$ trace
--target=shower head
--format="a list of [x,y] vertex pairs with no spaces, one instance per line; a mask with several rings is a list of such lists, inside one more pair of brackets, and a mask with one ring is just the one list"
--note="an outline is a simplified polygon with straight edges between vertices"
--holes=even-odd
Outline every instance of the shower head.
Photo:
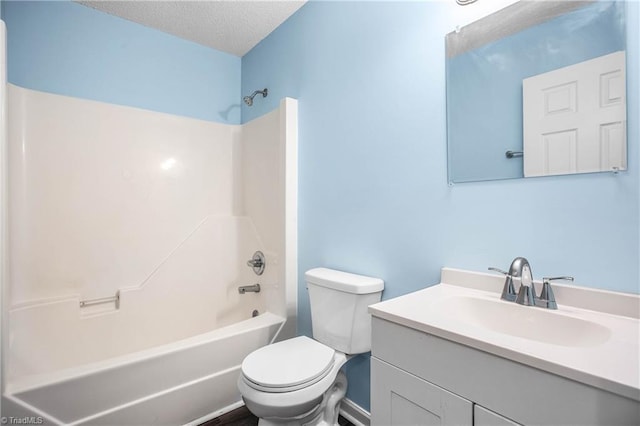
[[249,106],[253,106],[253,99],[258,93],[262,94],[263,98],[268,96],[268,89],[266,88],[262,90],[257,90],[252,93],[252,95],[243,97],[243,101]]

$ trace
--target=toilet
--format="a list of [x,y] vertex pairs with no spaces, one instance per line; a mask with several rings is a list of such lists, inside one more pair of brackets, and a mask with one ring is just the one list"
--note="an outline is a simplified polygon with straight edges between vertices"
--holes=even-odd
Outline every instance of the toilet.
[[379,302],[384,285],[381,279],[364,276],[323,268],[314,268],[305,273],[310,302],[313,339],[305,336],[300,336],[263,347],[249,354],[243,361],[238,382],[238,388],[248,409],[259,418],[259,426],[337,426],[340,403],[346,392],[347,384],[346,376],[339,370],[354,355],[371,351],[371,319],[367,309],[369,305]]

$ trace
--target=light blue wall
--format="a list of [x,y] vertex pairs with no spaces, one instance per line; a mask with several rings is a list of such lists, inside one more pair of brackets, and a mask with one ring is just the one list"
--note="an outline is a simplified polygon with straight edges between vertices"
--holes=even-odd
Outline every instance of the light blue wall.
[[448,82],[456,82],[447,86],[448,130],[449,149],[448,154],[450,181],[457,182],[523,177],[523,158],[507,159],[504,154],[506,150],[523,151],[522,79],[625,49],[624,2],[615,2],[597,2],[558,17],[447,60]]
[[217,122],[238,124],[240,120],[240,85],[241,59],[237,57],[139,25],[69,1],[42,2],[38,1],[3,1],[3,19],[6,23],[8,34],[8,79],[10,83],[30,89],[136,107]]
[[[309,2],[242,59],[242,93],[268,86],[270,96],[242,109],[244,122],[275,108],[284,95],[299,99],[299,332],[309,335],[311,331],[307,293],[303,280],[304,271],[318,265],[381,277],[385,280],[384,299],[398,296],[439,282],[440,268],[446,266],[485,271],[488,266],[506,268],[516,255],[529,258],[535,277],[569,274],[575,276],[577,285],[639,293],[639,107],[639,3],[629,3],[628,66],[629,172],[511,180],[447,185],[444,36],[457,26],[456,15],[461,8],[454,2]],[[369,407],[369,359],[360,356],[348,368],[350,398],[365,408]]]
[[[513,257],[524,254],[532,263],[534,275],[572,274],[580,285],[639,293],[639,216],[640,202],[638,132],[640,4],[630,2],[628,48],[629,171],[616,176],[605,174],[447,185],[444,55],[444,35],[455,27],[458,8],[453,1],[439,2],[312,2],[304,7],[242,59],[242,93],[240,89],[240,59],[68,2],[4,2],[3,13],[9,32],[9,81],[33,89],[139,107],[220,122],[238,123],[240,94],[268,86],[270,97],[256,100],[252,109],[242,105],[243,122],[273,110],[284,95],[299,98],[300,173],[299,208],[300,267],[299,330],[310,335],[309,306],[303,279],[303,271],[319,265],[382,277],[386,281],[385,299],[437,283],[442,265],[482,270],[491,265],[506,268]],[[369,360],[364,356],[349,362],[349,397],[367,409],[369,405]]]

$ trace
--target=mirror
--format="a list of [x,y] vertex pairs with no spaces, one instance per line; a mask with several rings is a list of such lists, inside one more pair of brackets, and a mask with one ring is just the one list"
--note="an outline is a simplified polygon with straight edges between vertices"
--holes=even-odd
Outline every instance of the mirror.
[[450,183],[517,178],[536,176],[626,170],[626,92],[625,59],[626,33],[625,5],[623,1],[520,1],[504,9],[448,34],[446,40],[448,175]]

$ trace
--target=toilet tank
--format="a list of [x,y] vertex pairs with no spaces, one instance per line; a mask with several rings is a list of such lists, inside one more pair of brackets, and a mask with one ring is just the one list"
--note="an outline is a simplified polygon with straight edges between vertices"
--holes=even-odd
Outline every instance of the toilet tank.
[[384,283],[381,279],[324,268],[315,268],[306,272],[305,277],[309,294],[312,323],[313,338],[318,341],[341,352],[348,354],[356,354],[371,351],[371,317],[368,311],[368,306],[380,301]]

